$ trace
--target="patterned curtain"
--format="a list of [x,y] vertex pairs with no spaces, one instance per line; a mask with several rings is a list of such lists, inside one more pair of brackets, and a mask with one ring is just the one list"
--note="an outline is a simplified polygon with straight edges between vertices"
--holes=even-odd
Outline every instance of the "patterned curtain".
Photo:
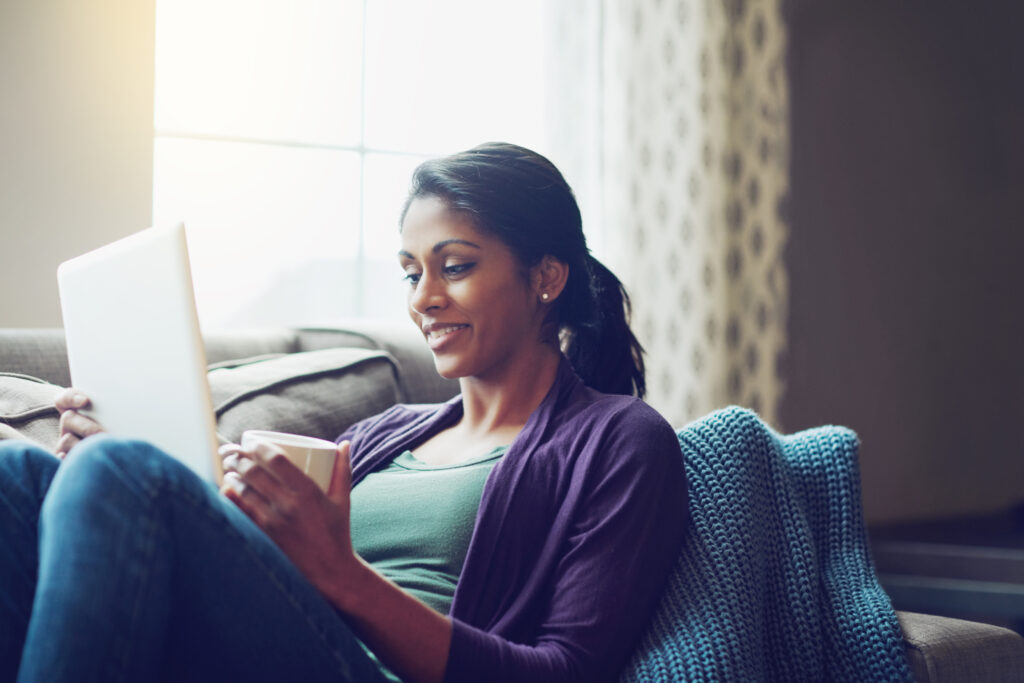
[[768,423],[775,423],[784,386],[778,367],[786,344],[787,281],[782,252],[787,238],[786,214],[788,129],[785,32],[779,0],[606,0],[603,5],[602,118],[602,202],[608,265],[623,278],[634,300],[633,326],[648,352],[648,401],[676,426],[721,406],[734,403],[755,409]]

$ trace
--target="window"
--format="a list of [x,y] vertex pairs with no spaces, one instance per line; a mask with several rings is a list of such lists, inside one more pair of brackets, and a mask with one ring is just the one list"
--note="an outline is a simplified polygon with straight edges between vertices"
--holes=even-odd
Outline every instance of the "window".
[[399,213],[414,166],[429,156],[457,151],[487,140],[505,139],[551,155],[546,114],[550,84],[545,81],[546,27],[544,0],[475,3],[471,0],[157,0],[153,223],[186,223],[200,317],[204,326],[316,324],[353,316],[404,317],[405,289],[397,263]]

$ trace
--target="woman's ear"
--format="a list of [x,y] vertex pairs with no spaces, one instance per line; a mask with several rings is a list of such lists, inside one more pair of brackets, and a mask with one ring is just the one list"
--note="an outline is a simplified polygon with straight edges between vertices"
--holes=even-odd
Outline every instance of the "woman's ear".
[[555,301],[565,288],[569,274],[569,268],[568,264],[550,255],[545,255],[541,260],[532,270],[532,281],[539,300],[543,303],[551,303]]

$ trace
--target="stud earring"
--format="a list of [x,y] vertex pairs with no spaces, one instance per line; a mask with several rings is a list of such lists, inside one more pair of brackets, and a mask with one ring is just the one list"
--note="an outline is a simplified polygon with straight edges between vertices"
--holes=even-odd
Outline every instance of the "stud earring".
[[547,292],[543,292],[541,295],[542,302],[543,301],[547,302],[549,298],[549,294]]

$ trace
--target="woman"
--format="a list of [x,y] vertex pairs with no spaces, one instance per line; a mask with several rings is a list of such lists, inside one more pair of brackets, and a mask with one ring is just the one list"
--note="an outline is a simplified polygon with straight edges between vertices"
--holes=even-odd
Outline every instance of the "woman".
[[3,634],[0,661],[21,659],[21,680],[195,678],[348,680],[483,681],[591,681],[615,678],[644,627],[681,540],[686,497],[680,450],[670,425],[635,397],[645,390],[641,351],[625,320],[628,302],[618,280],[587,253],[577,202],[558,170],[542,156],[511,144],[491,143],[419,166],[402,215],[400,263],[409,284],[408,313],[427,339],[439,374],[460,379],[461,395],[439,406],[396,406],[340,435],[338,465],[326,495],[269,444],[244,452],[237,444],[222,448],[226,477],[218,494],[176,461],[145,444],[92,435],[102,430],[78,411],[88,400],[69,390],[60,399],[62,433],[57,458],[24,445],[0,445],[0,502],[6,502],[0,582]]

